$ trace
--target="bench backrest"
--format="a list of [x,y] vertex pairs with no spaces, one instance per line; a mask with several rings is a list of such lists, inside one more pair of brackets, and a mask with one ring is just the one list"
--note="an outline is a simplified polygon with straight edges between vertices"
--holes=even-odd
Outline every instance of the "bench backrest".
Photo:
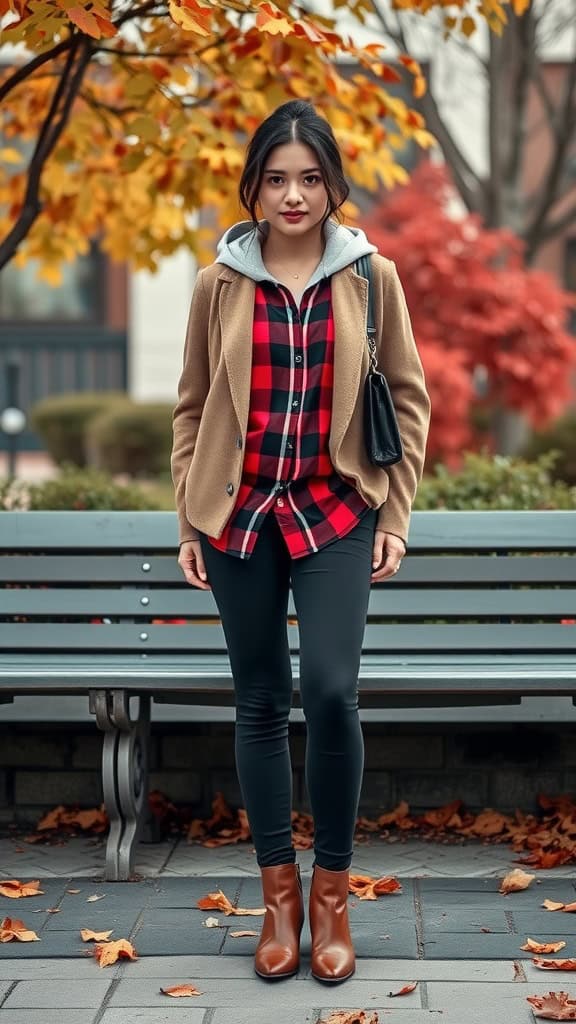
[[[1,512],[0,517],[0,652],[69,652],[196,654],[226,651],[225,640],[212,594],[188,586],[177,563],[176,516],[170,512]],[[576,653],[576,511],[479,512],[413,512],[408,554],[397,577],[372,587],[364,647],[365,652],[414,653],[548,652],[557,656]],[[291,594],[288,625],[292,650],[298,650],[298,632]]]

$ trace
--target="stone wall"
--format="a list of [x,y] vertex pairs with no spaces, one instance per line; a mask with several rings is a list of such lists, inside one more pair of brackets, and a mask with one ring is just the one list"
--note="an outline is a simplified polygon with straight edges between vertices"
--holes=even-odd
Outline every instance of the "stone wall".
[[[406,800],[415,814],[459,797],[472,812],[489,807],[505,812],[537,810],[537,795],[576,794],[576,745],[573,725],[398,725],[364,722],[365,770],[359,813],[371,817],[391,809],[401,800]],[[91,726],[16,723],[0,724],[0,822],[31,827],[46,810],[62,803],[93,807],[103,802],[100,775],[102,734]],[[213,794],[220,790],[233,809],[242,805],[234,761],[234,723],[152,724],[150,789],[159,789],[175,804],[190,804],[198,817],[209,816]],[[294,809],[310,811],[304,778],[305,726],[301,723],[290,723],[290,738],[294,776]]]

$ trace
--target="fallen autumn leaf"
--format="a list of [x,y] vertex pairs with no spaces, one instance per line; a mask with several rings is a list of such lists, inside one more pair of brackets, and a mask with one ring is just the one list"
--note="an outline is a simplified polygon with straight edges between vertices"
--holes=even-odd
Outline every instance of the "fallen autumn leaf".
[[39,938],[35,932],[26,928],[25,924],[20,920],[7,917],[0,922],[0,942],[19,941],[24,942],[35,941],[39,941]]
[[534,996],[526,997],[528,1002],[536,1008],[533,1012],[536,1017],[554,1020],[576,1020],[576,1000],[571,998],[568,993],[562,991],[556,992],[550,992],[544,996]]
[[191,985],[180,985],[178,986],[174,986],[170,988],[160,988],[160,992],[165,995],[173,997],[185,997],[203,994],[198,989]]
[[25,882],[21,882],[17,880],[7,880],[0,883],[0,894],[10,898],[18,898],[35,896],[44,892],[38,888],[40,883],[39,880]]

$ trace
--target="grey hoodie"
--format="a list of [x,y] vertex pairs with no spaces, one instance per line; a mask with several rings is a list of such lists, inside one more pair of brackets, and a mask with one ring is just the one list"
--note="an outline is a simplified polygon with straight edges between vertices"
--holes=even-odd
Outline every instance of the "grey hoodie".
[[[216,262],[224,264],[257,281],[267,280],[274,283],[278,283],[266,268],[262,258],[260,238],[252,221],[241,221],[228,229],[218,242]],[[370,243],[362,229],[343,226],[329,218],[324,225],[325,248],[322,260],[305,286],[306,289],[323,278],[329,276],[354,262],[362,256],[378,251],[376,246]],[[267,233],[269,225],[265,219],[259,222]]]

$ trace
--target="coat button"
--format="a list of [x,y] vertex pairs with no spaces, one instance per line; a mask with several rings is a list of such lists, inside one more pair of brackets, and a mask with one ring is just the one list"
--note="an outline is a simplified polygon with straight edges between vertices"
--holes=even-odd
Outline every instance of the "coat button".
[[239,449],[243,448],[242,447],[242,436],[240,435],[238,435],[236,439],[236,447]]
[[227,492],[230,496],[233,495],[234,491],[234,485],[230,482],[229,482],[226,487]]

